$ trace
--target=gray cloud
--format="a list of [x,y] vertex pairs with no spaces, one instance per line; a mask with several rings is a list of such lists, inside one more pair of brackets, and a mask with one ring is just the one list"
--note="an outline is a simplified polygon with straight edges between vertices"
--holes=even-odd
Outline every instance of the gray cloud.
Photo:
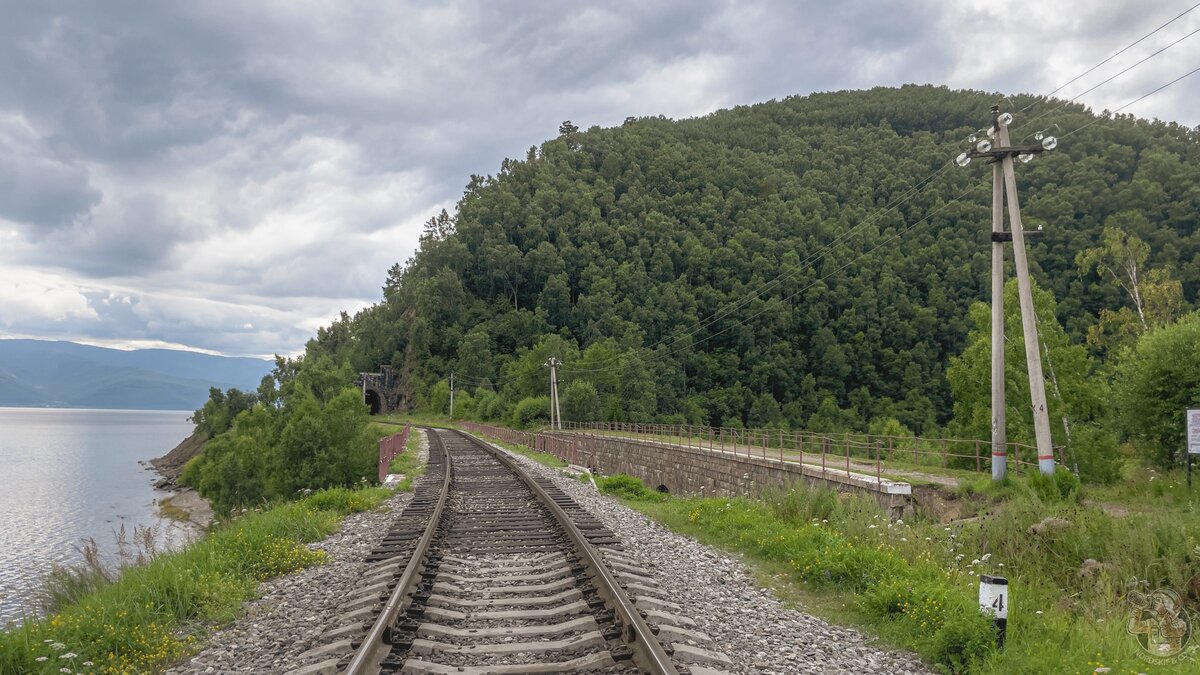
[[0,217],[21,224],[32,239],[40,238],[48,232],[75,222],[101,201],[102,194],[90,184],[88,173],[82,166],[60,157],[43,144],[23,118],[17,114],[5,117],[0,115]]
[[[629,115],[694,116],[719,108],[812,92],[922,82],[996,91],[1045,92],[1169,18],[1129,4],[1042,3],[1014,0],[1000,14],[988,0],[804,2],[715,0],[599,3],[492,3],[465,1],[442,3],[6,3],[0,30],[0,329],[10,334],[162,341],[237,353],[291,352],[340,309],[355,309],[377,299],[387,267],[410,256],[424,219],[457,200],[469,174],[494,173],[502,162],[555,135],[559,121],[613,126]],[[1112,108],[1185,71],[1183,45],[1085,100],[1090,106]],[[1130,111],[1194,122],[1199,84],[1186,82]],[[1118,69],[1200,24],[1191,17],[1112,65]]]

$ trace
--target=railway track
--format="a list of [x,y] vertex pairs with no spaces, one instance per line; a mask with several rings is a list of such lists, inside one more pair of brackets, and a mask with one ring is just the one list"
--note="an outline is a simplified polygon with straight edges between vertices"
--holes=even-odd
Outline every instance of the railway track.
[[307,652],[309,664],[295,673],[423,673],[490,674],[587,672],[702,675],[729,664],[722,654],[698,646],[707,641],[668,599],[660,597],[653,576],[622,555],[620,541],[549,481],[528,476],[511,458],[469,435],[447,430],[429,430],[429,460],[425,477],[418,483],[413,498],[368,559],[372,570],[344,604],[338,627],[326,633],[326,643]]

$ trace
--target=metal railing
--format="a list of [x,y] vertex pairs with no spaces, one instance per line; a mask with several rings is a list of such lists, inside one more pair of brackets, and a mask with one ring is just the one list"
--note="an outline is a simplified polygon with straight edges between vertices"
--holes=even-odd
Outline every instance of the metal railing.
[[550,432],[530,432],[514,430],[509,428],[471,422],[460,422],[459,426],[467,430],[495,438],[512,444],[525,446],[532,450],[553,455],[570,464],[595,468],[594,435],[575,431],[568,435],[554,435]]
[[[696,425],[623,422],[564,422],[563,429],[662,441],[688,447],[748,456],[799,462],[824,468],[841,463],[849,473],[856,464],[860,474],[873,470],[877,475],[888,467],[903,468],[907,466],[956,469],[991,472],[991,442],[975,439],[937,438],[855,433],[827,433],[773,429],[745,429]],[[1036,446],[1010,441],[1006,444],[1008,463],[1014,473],[1038,468]]]
[[457,425],[464,429],[493,437],[509,443],[533,448],[533,433],[515,430],[509,428],[467,421],[460,421]]
[[378,472],[378,479],[381,484],[388,474],[388,468],[392,460],[404,451],[410,432],[410,425],[406,424],[402,431],[380,439],[378,443],[379,449]]

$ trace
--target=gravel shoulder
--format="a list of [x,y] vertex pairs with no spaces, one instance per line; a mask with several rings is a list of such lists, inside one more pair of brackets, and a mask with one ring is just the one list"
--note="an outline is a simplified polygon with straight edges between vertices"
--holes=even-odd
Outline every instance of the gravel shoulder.
[[714,647],[729,656],[739,673],[791,675],[802,673],[935,673],[914,654],[888,649],[856,629],[834,625],[798,610],[786,607],[770,591],[759,587],[744,563],[724,552],[678,534],[583,483],[525,457],[512,454],[533,473],[548,477],[616,534],[624,544],[626,555],[653,572],[662,589],[697,623],[697,627],[715,640]]

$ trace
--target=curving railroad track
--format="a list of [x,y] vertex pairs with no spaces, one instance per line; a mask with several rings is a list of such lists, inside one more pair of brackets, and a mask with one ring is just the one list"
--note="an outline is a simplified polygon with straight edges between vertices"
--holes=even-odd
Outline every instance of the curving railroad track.
[[621,555],[620,541],[549,481],[528,476],[511,457],[470,436],[451,430],[429,430],[429,465],[410,502],[369,557],[372,571],[342,606],[341,627],[326,633],[326,643],[307,652],[310,664],[296,673],[453,673],[465,675],[586,672],[702,675],[729,664],[722,654],[698,646],[708,641],[687,618],[673,614],[680,609],[658,593],[652,576]]

